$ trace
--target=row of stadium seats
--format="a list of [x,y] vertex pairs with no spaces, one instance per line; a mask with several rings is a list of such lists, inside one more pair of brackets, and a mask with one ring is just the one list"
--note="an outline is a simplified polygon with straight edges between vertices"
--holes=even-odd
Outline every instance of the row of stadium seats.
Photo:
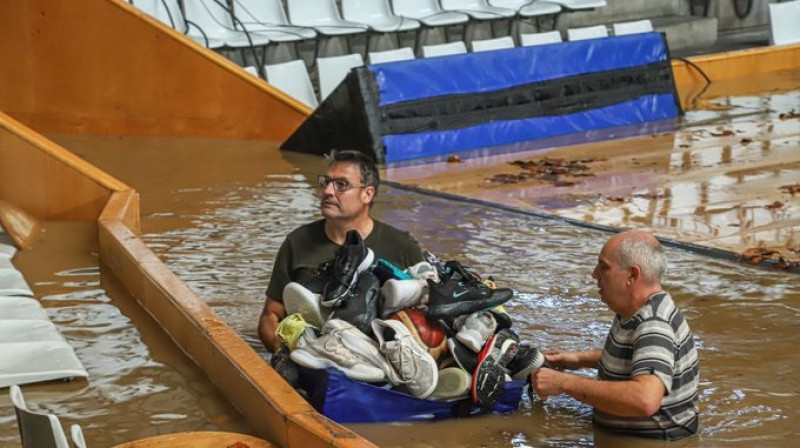
[[[241,51],[243,62],[251,54],[258,67],[265,62],[267,46],[280,43],[295,44],[305,41],[315,41],[314,57],[321,55],[318,43],[321,38],[345,38],[345,54],[354,52],[349,37],[360,35],[367,37],[366,49],[370,49],[370,38],[387,35],[396,36],[396,47],[403,46],[398,33],[413,32],[415,49],[428,42],[420,41],[420,32],[433,28],[452,26],[463,26],[462,40],[467,40],[467,25],[481,21],[514,20],[537,20],[536,28],[540,30],[538,19],[545,16],[553,19],[563,12],[590,10],[605,6],[606,0],[183,0],[128,0],[131,4],[210,49]],[[261,58],[256,51],[256,47],[262,47]],[[293,53],[296,58],[300,54],[295,46]]]
[[[318,105],[318,99],[323,100],[334,90],[352,68],[364,65],[364,59],[359,53],[341,56],[317,58],[317,71],[318,89],[315,90],[305,64],[302,60],[297,60],[264,66],[265,80],[280,90],[312,108]],[[402,47],[398,49],[368,52],[368,64],[376,64],[415,59],[415,51],[409,47]],[[468,53],[468,46],[463,40],[443,44],[423,46],[421,51],[423,58]],[[470,45],[472,52],[489,51],[515,47],[515,41],[510,35],[498,38],[472,41]],[[520,42],[522,46],[538,45],[561,42],[563,38],[558,30],[540,33],[520,34]],[[648,20],[613,24],[614,35],[621,35],[652,31],[652,23]],[[608,32],[604,26],[571,29],[567,32],[569,40],[580,40],[608,36]],[[256,67],[250,66],[245,69],[252,74],[258,76]]]

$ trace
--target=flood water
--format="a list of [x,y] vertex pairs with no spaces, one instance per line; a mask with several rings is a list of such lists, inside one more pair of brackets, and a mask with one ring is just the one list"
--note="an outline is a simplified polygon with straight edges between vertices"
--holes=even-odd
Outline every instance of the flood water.
[[[265,354],[254,332],[275,254],[284,236],[293,228],[318,217],[316,192],[312,179],[325,168],[320,158],[279,153],[269,143],[214,140],[51,136],[56,141],[138,190],[141,197],[143,239],[164,262],[258,351]],[[207,429],[252,432],[190,360],[185,359],[113,280],[99,270],[91,224],[48,223],[39,244],[14,260],[89,371],[90,380],[24,387],[27,400],[61,416],[62,424],[81,423],[90,446],[106,446],[160,433]],[[667,248],[670,267],[665,286],[682,308],[694,332],[701,357],[701,436],[668,446],[736,447],[795,446],[800,433],[800,379],[794,369],[800,365],[800,285],[796,274],[764,270]],[[521,336],[544,348],[580,349],[600,347],[613,317],[599,300],[590,274],[599,251],[608,234],[522,214],[385,187],[379,194],[374,216],[413,233],[424,248],[446,259],[457,259],[517,292],[507,307]],[[553,397],[544,404],[535,397],[524,401],[519,411],[509,416],[486,416],[440,422],[349,426],[381,447],[564,447],[603,446],[650,447],[666,444],[594,434],[589,407],[567,397]],[[18,444],[13,414],[6,397],[0,397],[0,447]]]

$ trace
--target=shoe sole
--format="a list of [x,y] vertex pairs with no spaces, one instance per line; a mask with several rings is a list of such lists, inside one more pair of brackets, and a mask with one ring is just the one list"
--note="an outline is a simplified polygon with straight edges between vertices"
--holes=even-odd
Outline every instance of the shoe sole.
[[[488,408],[500,398],[504,389],[503,387],[506,381],[507,370],[504,366],[513,358],[516,347],[510,346],[518,343],[512,338],[508,337],[498,341],[498,334],[491,337],[478,356],[478,364],[473,375],[473,381],[471,387],[471,395],[474,403],[478,403],[483,407]],[[495,353],[494,346],[499,343],[503,346],[510,344],[508,348],[504,350],[499,354]]]
[[471,389],[471,395],[474,403],[478,403],[485,408],[491,407],[502,395],[504,389],[506,370],[498,365],[494,364],[480,365],[475,373]]
[[[399,280],[391,279],[386,281],[381,288],[381,292],[384,298],[382,316],[385,319],[392,314],[401,310],[414,306],[420,302],[423,294],[423,288],[418,280]],[[397,298],[402,295],[402,299]],[[401,283],[403,282],[411,282],[409,283]]]
[[438,381],[436,387],[431,395],[434,398],[446,401],[455,400],[467,397],[470,393],[472,381],[471,375],[463,369],[456,367],[451,367],[439,371]]
[[536,356],[526,366],[516,373],[512,375],[512,380],[527,380],[530,375],[533,371],[537,370],[542,367],[545,363],[545,357],[541,351],[537,350]]
[[296,283],[290,283],[284,288],[283,297],[283,302],[286,309],[287,315],[298,313],[302,315],[306,322],[320,329],[327,319],[327,312],[324,316],[320,303],[319,295],[312,293],[303,286]]

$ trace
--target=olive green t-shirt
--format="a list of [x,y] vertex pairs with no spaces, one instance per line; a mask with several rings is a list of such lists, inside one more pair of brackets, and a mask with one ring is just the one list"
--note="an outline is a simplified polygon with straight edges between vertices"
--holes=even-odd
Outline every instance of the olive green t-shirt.
[[[266,294],[268,298],[282,302],[282,293],[285,286],[291,281],[302,281],[323,263],[334,259],[337,251],[341,246],[329,240],[324,230],[324,220],[322,219],[299,227],[290,233],[281,246],[276,257]],[[408,232],[400,230],[374,219],[373,231],[365,240],[365,245],[374,252],[375,259],[382,258],[402,269],[415,264],[423,260],[419,244]]]

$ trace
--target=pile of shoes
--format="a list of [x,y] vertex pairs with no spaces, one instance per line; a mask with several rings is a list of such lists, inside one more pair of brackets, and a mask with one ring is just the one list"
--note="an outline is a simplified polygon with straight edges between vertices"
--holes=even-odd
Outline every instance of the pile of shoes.
[[544,357],[534,346],[520,341],[512,329],[512,321],[502,305],[513,297],[512,289],[495,287],[492,281],[481,281],[480,276],[455,261],[443,261],[427,252],[425,261],[403,269],[383,259],[376,259],[355,230],[348,232],[345,242],[332,261],[325,263],[311,280],[304,283],[288,283],[282,295],[288,316],[278,326],[277,333],[284,343],[278,355],[280,371],[287,379],[297,377],[287,362],[314,369],[337,368],[353,380],[384,385],[417,397],[445,401],[468,399],[488,409],[501,397],[505,381],[525,378],[544,363]]

